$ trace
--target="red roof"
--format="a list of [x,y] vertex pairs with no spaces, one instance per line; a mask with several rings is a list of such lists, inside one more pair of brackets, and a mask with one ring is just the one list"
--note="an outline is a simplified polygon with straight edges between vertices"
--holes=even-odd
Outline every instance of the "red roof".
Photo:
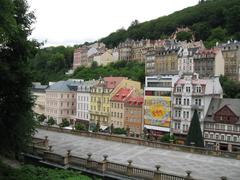
[[212,49],[200,49],[194,54],[199,55],[205,55],[214,54],[214,56],[217,52],[218,51],[220,50],[216,48]]
[[128,88],[122,88],[112,97],[111,101],[117,101],[122,102],[126,101],[127,98],[131,95],[132,91],[132,89]]
[[128,104],[134,106],[132,105],[138,106],[136,105],[141,105],[142,106],[144,99],[142,96],[137,96],[139,97],[130,97],[127,101]]
[[106,86],[106,88],[112,89],[116,87],[123,79],[126,79],[126,77],[104,77],[104,81]]

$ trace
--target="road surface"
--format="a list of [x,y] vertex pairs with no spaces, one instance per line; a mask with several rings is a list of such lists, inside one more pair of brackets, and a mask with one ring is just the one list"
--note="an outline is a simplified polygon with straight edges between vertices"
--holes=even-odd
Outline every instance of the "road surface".
[[78,156],[83,157],[87,157],[87,153],[93,153],[92,158],[99,161],[103,159],[103,155],[106,154],[108,155],[108,160],[114,162],[126,164],[129,159],[133,160],[133,165],[139,167],[155,170],[155,165],[160,165],[163,172],[167,172],[180,175],[186,175],[185,170],[191,170],[193,178],[208,180],[220,180],[220,176],[226,176],[230,180],[240,180],[240,160],[202,155],[183,152],[149,147],[136,145],[103,140],[85,137],[62,133],[39,129],[35,136],[40,138],[44,138],[44,136],[48,136],[49,140],[49,144],[53,146],[54,152],[65,155],[68,149],[71,149],[71,153]]

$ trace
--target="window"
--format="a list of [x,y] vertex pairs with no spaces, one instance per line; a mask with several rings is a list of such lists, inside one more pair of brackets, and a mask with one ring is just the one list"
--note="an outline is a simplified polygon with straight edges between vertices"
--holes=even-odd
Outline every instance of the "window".
[[180,129],[180,123],[178,123],[178,129]]
[[181,111],[179,109],[178,113],[178,117],[181,117]]
[[206,133],[204,134],[205,138],[208,138],[208,133]]
[[232,131],[232,126],[228,125],[227,128],[228,131]]
[[215,137],[216,137],[216,141],[217,140],[219,139],[219,135],[217,133]]
[[233,138],[234,143],[235,142],[237,142],[237,137],[235,135]]
[[231,141],[231,136],[227,136],[227,141]]
[[224,141],[225,140],[225,136],[223,135],[221,135],[221,140]]
[[200,86],[197,86],[196,88],[196,92],[199,93],[201,93],[202,89]]
[[181,87],[177,87],[176,92],[182,92],[182,88]]
[[186,87],[186,92],[190,93],[190,89],[191,91],[190,87]]

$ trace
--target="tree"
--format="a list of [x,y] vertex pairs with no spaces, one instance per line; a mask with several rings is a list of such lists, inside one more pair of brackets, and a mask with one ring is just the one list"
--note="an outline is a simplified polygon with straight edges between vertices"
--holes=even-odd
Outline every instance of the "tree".
[[184,41],[187,40],[185,41],[190,42],[192,39],[192,33],[191,32],[187,32],[181,31],[183,32],[178,32],[176,35],[176,39],[179,41]]
[[39,122],[43,122],[46,118],[47,117],[43,114],[40,115],[39,114],[37,118]]
[[55,119],[54,121],[53,117],[50,117],[47,122],[48,125],[52,125],[56,124]]
[[113,122],[110,127],[110,134],[112,134],[114,130],[114,127]]
[[230,79],[226,76],[220,76],[220,82],[223,89],[224,94],[224,98],[240,98],[240,83]]
[[65,118],[62,119],[62,124],[61,122],[59,126],[62,127],[66,127],[70,125],[69,121]]
[[187,137],[185,143],[185,144],[189,146],[192,145],[199,147],[204,147],[203,136],[202,138],[202,133],[199,120],[198,114],[196,109],[195,108],[194,112],[191,122]]
[[32,85],[28,65],[28,58],[32,56],[35,52],[36,42],[29,40],[28,36],[31,34],[31,25],[35,19],[33,12],[29,12],[29,8],[25,0],[0,0],[0,73],[0,83],[1,81],[0,90],[0,125],[1,129],[0,134],[0,152],[6,153],[11,152],[16,154],[24,149],[31,138],[31,135],[35,132],[34,125],[35,127],[35,122],[33,118],[33,113],[31,109],[34,103],[34,101],[30,90]]
[[85,131],[86,130],[85,126],[78,122],[75,124],[75,130],[81,131]]
[[100,121],[98,119],[96,126],[94,130],[94,132],[99,132],[100,128]]
[[176,141],[176,139],[173,135],[167,134],[166,134],[162,136],[160,140],[162,142],[170,143],[171,141],[174,142]]

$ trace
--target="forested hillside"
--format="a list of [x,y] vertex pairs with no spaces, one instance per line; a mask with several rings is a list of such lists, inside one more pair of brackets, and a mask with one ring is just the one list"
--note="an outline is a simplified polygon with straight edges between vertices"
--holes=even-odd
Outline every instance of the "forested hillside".
[[110,63],[109,65],[105,66],[96,66],[98,65],[94,62],[91,67],[88,68],[84,67],[79,67],[74,73],[70,78],[78,78],[88,80],[95,79],[99,79],[100,75],[101,77],[112,76],[122,76],[127,77],[133,80],[139,81],[143,83],[144,83],[145,75],[145,68],[143,63],[141,63],[133,61],[129,62],[123,61],[119,61],[115,63]]
[[125,41],[128,37],[135,40],[144,39],[154,39],[165,38],[171,35],[175,31],[177,27],[189,27],[193,32],[197,40],[203,40],[208,47],[213,46],[217,41],[220,42],[232,39],[230,38],[240,40],[240,0],[209,0],[205,1],[201,0],[198,5],[191,7],[186,8],[182,10],[167,16],[161,17],[157,19],[141,23],[138,23],[138,21],[133,21],[128,29],[120,29],[106,37],[101,39],[101,41],[111,48],[117,46],[119,43]]
[[40,49],[38,51],[34,58],[30,59],[30,66],[33,78],[33,81],[36,81],[44,83],[44,84],[49,82],[50,81],[55,81],[60,80],[64,78],[65,74],[70,68],[72,66],[73,56],[74,47],[69,47],[59,46],[57,47],[51,47]]

